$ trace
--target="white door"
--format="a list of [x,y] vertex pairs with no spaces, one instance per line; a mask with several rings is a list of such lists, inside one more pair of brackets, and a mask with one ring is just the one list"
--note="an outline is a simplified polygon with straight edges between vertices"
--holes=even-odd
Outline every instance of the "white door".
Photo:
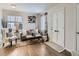
[[52,21],[53,19],[52,24],[53,22],[52,27],[53,25],[52,29],[52,32],[51,32],[53,36],[52,37],[52,41],[61,46],[64,47],[64,9],[61,9],[57,10],[57,11],[52,13]]
[[77,36],[77,39],[76,44],[77,42],[76,46],[77,44],[77,51],[79,51],[79,6],[78,4],[77,11],[77,22],[76,20],[77,24],[77,34],[76,32]]
[[63,47],[64,47],[64,10],[62,8],[61,10],[57,12],[58,18],[58,40],[57,40],[59,45]]
[[58,26],[57,28],[58,25],[57,23],[58,23],[57,17],[57,13],[56,12],[52,14],[52,21],[53,19],[52,24],[53,22],[52,27],[53,25],[52,30],[52,35],[53,33],[52,40],[53,42],[57,43],[58,36],[57,31]]

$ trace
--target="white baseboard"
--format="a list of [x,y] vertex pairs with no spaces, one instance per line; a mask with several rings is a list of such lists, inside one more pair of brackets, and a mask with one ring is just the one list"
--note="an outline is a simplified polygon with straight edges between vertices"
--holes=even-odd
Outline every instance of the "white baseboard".
[[79,56],[79,51],[72,51],[72,56]]
[[62,47],[53,42],[45,42],[45,44],[54,49],[58,52],[60,53],[61,52],[65,49],[70,52],[71,52],[72,56],[79,56],[79,51],[72,51],[68,49]]
[[59,52],[63,51],[64,49],[64,48],[60,46],[53,42],[45,42],[45,44]]

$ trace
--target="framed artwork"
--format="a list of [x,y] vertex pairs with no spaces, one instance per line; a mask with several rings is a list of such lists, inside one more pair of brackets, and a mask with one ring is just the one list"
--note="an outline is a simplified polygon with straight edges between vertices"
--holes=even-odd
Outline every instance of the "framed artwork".
[[28,16],[28,23],[35,23],[36,21],[36,16]]

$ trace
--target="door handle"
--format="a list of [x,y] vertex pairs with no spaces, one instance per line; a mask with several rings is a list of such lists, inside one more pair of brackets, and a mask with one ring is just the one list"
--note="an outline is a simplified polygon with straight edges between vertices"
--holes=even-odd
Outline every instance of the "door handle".
[[76,34],[79,34],[79,32],[76,32]]
[[55,29],[54,32],[57,32]]
[[58,29],[57,32],[59,32]]
[[58,30],[54,30],[54,32],[60,32]]

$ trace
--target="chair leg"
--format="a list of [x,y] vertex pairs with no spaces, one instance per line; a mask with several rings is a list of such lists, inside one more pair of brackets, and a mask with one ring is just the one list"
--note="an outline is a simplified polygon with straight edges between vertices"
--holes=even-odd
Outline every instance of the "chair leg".
[[12,46],[12,40],[10,39],[9,38],[10,46]]
[[12,40],[10,43],[10,46],[12,46]]
[[43,40],[45,39],[41,38],[42,40],[43,43],[45,41]]
[[15,43],[17,44],[17,39],[15,39]]
[[6,43],[3,43],[3,48],[5,44]]

